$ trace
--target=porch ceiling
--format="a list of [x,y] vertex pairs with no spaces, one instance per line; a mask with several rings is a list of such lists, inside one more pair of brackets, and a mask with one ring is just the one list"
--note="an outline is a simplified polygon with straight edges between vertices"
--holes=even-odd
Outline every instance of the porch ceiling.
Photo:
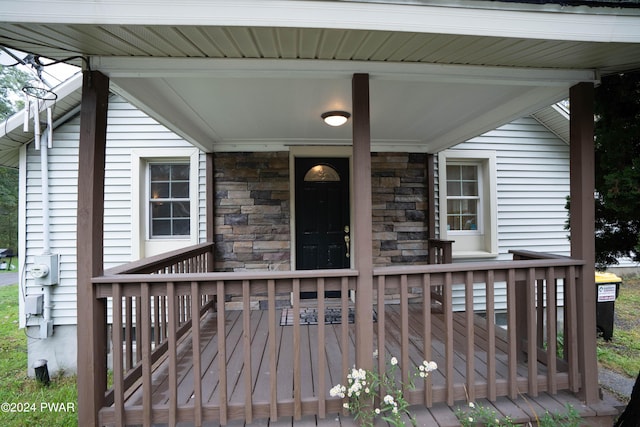
[[640,68],[639,9],[545,7],[501,4],[504,9],[482,2],[459,2],[446,8],[427,1],[413,4],[335,1],[153,2],[153,11],[147,2],[93,1],[59,2],[33,1],[34,7],[25,12],[22,2],[9,0],[0,5],[0,44],[53,58],[66,58],[76,54],[91,58],[91,68],[109,75],[114,88],[142,109],[205,151],[270,149],[293,144],[350,144],[351,127],[329,128],[321,123],[320,113],[334,109],[351,110],[351,74],[370,73],[371,81],[372,140],[374,148],[435,152],[567,97],[569,87],[580,81],[595,81],[600,74]]

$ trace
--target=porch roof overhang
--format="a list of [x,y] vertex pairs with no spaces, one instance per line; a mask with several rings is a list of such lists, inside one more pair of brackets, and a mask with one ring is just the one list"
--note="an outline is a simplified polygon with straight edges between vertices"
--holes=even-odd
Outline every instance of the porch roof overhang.
[[568,97],[568,88],[581,81],[597,82],[600,75],[640,69],[640,8],[576,7],[473,1],[440,2],[318,1],[153,1],[122,2],[117,0],[60,2],[34,1],[28,11],[21,1],[8,0],[1,5],[0,44],[55,59],[79,55],[89,59],[90,67],[109,76],[114,91],[119,92],[147,113],[205,151],[255,151],[302,144],[325,145],[350,145],[351,127],[329,128],[319,120],[323,111],[351,108],[351,76],[355,73],[369,73],[371,80],[371,132],[373,149],[436,152]]

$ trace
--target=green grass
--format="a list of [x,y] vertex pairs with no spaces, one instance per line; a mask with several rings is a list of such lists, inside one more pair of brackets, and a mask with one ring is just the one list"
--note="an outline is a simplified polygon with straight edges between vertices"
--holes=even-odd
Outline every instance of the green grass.
[[[0,403],[2,407],[0,414],[0,425],[4,427],[41,426],[51,427],[56,426],[77,426],[77,390],[75,377],[66,377],[50,372],[52,379],[48,387],[43,385],[36,380],[27,376],[27,340],[24,330],[18,329],[18,285],[0,287]],[[69,411],[61,411],[60,403]]]
[[638,313],[640,306],[640,276],[624,278],[620,288],[620,292],[615,304],[615,317],[613,337],[611,341],[607,342],[602,339],[598,339],[598,360],[600,365],[634,379],[640,371],[640,317]]

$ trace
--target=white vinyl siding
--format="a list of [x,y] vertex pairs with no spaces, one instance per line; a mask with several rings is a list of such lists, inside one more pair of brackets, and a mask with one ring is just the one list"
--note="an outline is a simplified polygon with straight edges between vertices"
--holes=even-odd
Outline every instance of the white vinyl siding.
[[457,150],[490,151],[496,152],[497,214],[499,259],[512,259],[509,250],[525,249],[562,255],[569,255],[570,249],[567,230],[563,230],[567,217],[566,198],[569,194],[569,146],[533,118],[523,118],[451,148]]
[[[474,153],[489,151],[495,153],[496,165],[498,248],[498,257],[491,259],[508,260],[512,258],[509,250],[523,249],[569,256],[570,252],[570,243],[568,239],[568,231],[563,228],[568,215],[565,208],[566,198],[569,194],[569,146],[533,118],[527,117],[515,121],[463,143],[453,146],[452,150],[468,150]],[[506,285],[496,282],[496,310],[504,310],[506,306]],[[458,286],[454,291],[454,310],[464,310],[464,289]],[[479,304],[474,307],[478,310],[484,310],[484,304]],[[562,288],[560,287],[559,301],[562,302]]]
[[[109,102],[105,178],[104,263],[106,269],[134,260],[132,228],[132,185],[131,152],[136,149],[193,149],[193,146],[117,96],[112,96]],[[49,150],[51,239],[51,251],[60,255],[60,283],[52,288],[53,311],[54,325],[76,325],[76,236],[78,148],[80,121],[79,115],[55,130],[53,148]],[[42,221],[40,175],[40,154],[31,143],[26,151],[26,189],[24,232],[26,243],[24,261],[27,272],[35,257],[42,252]],[[198,172],[198,201],[197,206],[199,217],[193,227],[198,227],[197,236],[206,236],[205,202],[205,170]],[[40,292],[40,288],[35,286],[28,272],[25,276],[27,294]],[[198,162],[204,169],[205,155],[200,152]],[[21,314],[21,326],[25,325],[25,317]]]

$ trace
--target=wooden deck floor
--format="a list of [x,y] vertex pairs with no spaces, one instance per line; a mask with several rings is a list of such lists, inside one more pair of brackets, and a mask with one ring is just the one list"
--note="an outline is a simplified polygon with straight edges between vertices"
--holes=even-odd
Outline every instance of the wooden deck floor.
[[[355,425],[351,417],[337,414],[340,402],[329,396],[329,387],[345,381],[342,364],[341,324],[333,324],[324,326],[324,349],[327,359],[323,389],[319,389],[318,366],[318,325],[301,325],[300,361],[303,374],[301,385],[302,402],[311,402],[324,395],[328,401],[326,418],[308,415],[294,421],[290,416],[280,417],[276,420],[268,420],[268,413],[254,409],[254,421],[248,424],[241,420],[245,400],[242,316],[240,311],[228,311],[225,315],[226,330],[227,390],[230,425],[265,426],[343,425],[350,426]],[[518,399],[499,398],[493,402],[476,398],[476,402],[494,409],[499,416],[509,415],[517,422],[525,423],[543,414],[545,410],[563,412],[565,403],[571,403],[585,418],[596,420],[593,425],[611,425],[612,416],[617,413],[612,406],[604,404],[587,407],[570,393],[564,391],[553,396],[543,392],[533,399],[522,394]],[[268,405],[270,384],[267,311],[251,311],[251,368],[254,408]],[[200,327],[203,407],[216,408],[220,406],[220,389],[218,369],[217,319],[214,312],[203,316]],[[279,401],[294,401],[293,383],[293,326],[278,326],[277,331],[277,384]],[[188,405],[194,394],[192,341],[188,334],[178,349],[178,405]],[[412,411],[421,426],[459,426],[452,408],[444,403],[437,403],[428,409],[422,406],[415,406]],[[456,384],[464,384],[466,376],[465,345],[465,317],[461,314],[455,316],[454,339],[454,380]],[[385,311],[386,356],[400,356],[400,345],[398,341],[400,324],[399,305],[387,305]],[[168,363],[161,360],[153,369],[153,405],[163,407],[169,404]],[[422,313],[410,310],[410,361],[417,365],[423,360]],[[487,356],[482,329],[476,327],[474,369],[479,398],[487,376]],[[441,315],[432,314],[431,358],[441,367],[445,365],[444,323]],[[506,345],[498,331],[496,338],[495,374],[497,382],[507,383],[507,366]],[[125,408],[142,408],[142,387],[138,385],[127,392]],[[435,395],[446,392],[446,380],[442,370],[438,369],[431,378]],[[354,364],[354,326],[349,324],[348,355],[348,367]],[[464,385],[456,388],[456,407],[467,407]],[[518,376],[527,377],[527,366],[518,366]],[[545,367],[540,365],[537,370],[542,379],[545,375]],[[205,422],[206,426],[218,426],[219,422]],[[485,322],[477,316],[479,326]]]

